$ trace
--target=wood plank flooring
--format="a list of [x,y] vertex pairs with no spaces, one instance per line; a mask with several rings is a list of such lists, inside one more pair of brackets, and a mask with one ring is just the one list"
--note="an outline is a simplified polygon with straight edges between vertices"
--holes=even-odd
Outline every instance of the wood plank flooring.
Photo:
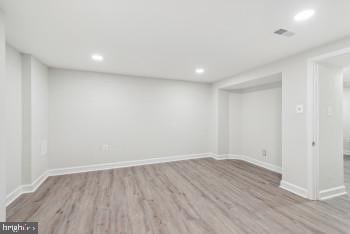
[[344,181],[348,194],[350,194],[350,156],[346,155],[345,157],[344,155],[344,173],[345,173],[344,177]]
[[150,233],[192,233],[279,233],[350,233],[350,196],[344,196],[322,202],[306,200],[279,188],[280,175],[239,160],[227,160],[217,161],[213,159],[194,160],[168,163],[70,175],[51,177],[34,193],[23,195],[10,205],[7,210],[8,221],[38,221],[40,232],[44,234],[55,233],[69,234],[92,233],[133,233],[137,234]]

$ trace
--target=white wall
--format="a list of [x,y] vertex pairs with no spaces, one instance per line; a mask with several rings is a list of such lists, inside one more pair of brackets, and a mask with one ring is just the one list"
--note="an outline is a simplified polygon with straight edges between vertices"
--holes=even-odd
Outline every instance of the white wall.
[[343,77],[341,68],[332,67],[324,65],[319,65],[319,142],[319,184],[320,190],[325,190],[335,188],[340,186],[344,186],[343,149],[343,125],[342,121],[343,117],[342,113],[343,83]]
[[217,114],[218,112],[217,121],[217,127],[218,125],[217,132],[217,140],[218,144],[217,147],[214,152],[220,155],[224,155],[229,153],[229,100],[229,92],[223,90],[219,90],[218,93],[218,99]]
[[2,129],[0,132],[0,222],[5,221],[6,217],[6,209],[5,205],[6,191],[6,158],[8,147],[7,145],[8,141],[6,127],[9,116],[7,112],[9,109],[8,100],[6,96],[7,80],[5,74],[5,28],[4,24],[3,15],[0,8],[0,106],[1,110],[0,119],[0,129]]
[[6,49],[6,78],[8,82],[7,91],[7,99],[11,108],[8,109],[8,113],[11,117],[7,125],[8,136],[9,150],[7,157],[7,162],[6,167],[8,168],[7,173],[7,193],[12,191],[22,184],[21,176],[22,146],[22,85],[21,78],[22,80],[21,67],[21,56],[19,52],[7,44]]
[[[212,111],[211,100],[211,85],[178,81],[139,78],[106,74],[55,69],[49,69],[49,142],[50,168],[57,168],[126,161],[168,156],[204,153],[210,152],[210,145],[211,115]],[[111,146],[110,151],[102,151],[102,144],[107,144]]]
[[48,169],[48,157],[47,153],[48,131],[48,68],[36,59],[30,55],[24,55],[22,58],[22,81],[23,123],[22,121],[23,129],[22,128],[23,134],[22,142],[23,140],[22,163],[22,179],[23,183],[31,183],[37,179],[44,172]]
[[344,152],[348,155],[350,155],[350,86],[346,86],[345,88],[344,86],[343,101],[343,111],[344,135]]
[[31,119],[32,127],[31,133],[32,139],[32,162],[32,176],[33,180],[37,178],[44,172],[48,169],[48,157],[47,153],[48,143],[48,68],[36,59],[32,57],[32,68],[31,72],[32,78],[32,82],[31,86],[32,90],[31,98],[32,104],[32,115]]
[[229,96],[229,116],[228,114],[229,122],[229,153],[233,155],[240,156],[242,155],[242,146],[241,148],[242,134],[242,94],[238,93],[230,93]]
[[[309,178],[311,145],[312,141],[311,136],[311,132],[309,126],[312,110],[312,104],[308,87],[312,85],[308,79],[308,59],[326,53],[348,47],[350,47],[350,37],[343,40],[290,57],[240,74],[215,83],[213,93],[216,94],[215,90],[226,88],[236,84],[257,79],[281,72],[283,77],[282,90],[282,180],[300,194],[306,195],[312,188]],[[298,114],[296,111],[296,105],[304,105],[304,113]],[[213,100],[218,100],[215,96]],[[215,129],[218,126],[214,125]]]
[[[279,167],[281,167],[282,151],[281,133],[282,129],[281,117],[282,113],[282,90],[279,84],[265,89],[244,92],[240,94],[234,93],[230,94],[230,154],[237,155],[241,155]],[[262,156],[262,150],[266,150],[268,156],[264,157]]]

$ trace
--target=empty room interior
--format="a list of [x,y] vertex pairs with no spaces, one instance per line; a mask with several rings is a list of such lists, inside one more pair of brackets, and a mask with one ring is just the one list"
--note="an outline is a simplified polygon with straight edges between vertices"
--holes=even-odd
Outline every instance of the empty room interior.
[[290,1],[262,0],[203,1],[193,0],[162,1],[116,0],[85,1],[80,0],[0,0],[0,233],[60,233],[64,234],[107,233],[311,233],[350,233],[350,0],[301,0]]

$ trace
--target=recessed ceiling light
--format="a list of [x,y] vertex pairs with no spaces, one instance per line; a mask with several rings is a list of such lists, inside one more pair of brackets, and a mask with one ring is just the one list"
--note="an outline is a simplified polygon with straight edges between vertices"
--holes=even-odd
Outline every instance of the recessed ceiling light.
[[92,60],[97,61],[103,61],[104,59],[102,55],[98,54],[92,54],[91,57]]
[[196,74],[201,74],[205,73],[205,70],[202,68],[197,68],[195,71]]
[[311,9],[307,9],[309,10],[304,10],[295,15],[294,20],[297,21],[304,21],[310,19],[315,14],[315,10]]

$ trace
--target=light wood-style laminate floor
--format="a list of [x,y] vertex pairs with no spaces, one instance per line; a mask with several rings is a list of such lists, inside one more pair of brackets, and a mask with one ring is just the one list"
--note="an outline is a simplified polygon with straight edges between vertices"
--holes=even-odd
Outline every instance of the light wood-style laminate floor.
[[51,177],[45,181],[35,193],[23,195],[8,207],[8,221],[39,221],[40,233],[46,234],[53,233],[71,234],[90,233],[133,233],[137,234],[150,233],[192,233],[270,233],[350,233],[350,196],[344,196],[322,202],[306,200],[279,188],[280,175],[239,160],[227,160],[217,161],[213,159],[192,160],[103,171]]
[[350,156],[346,155],[345,157],[344,155],[344,173],[345,173],[344,177],[344,181],[347,191],[348,194],[350,194]]

